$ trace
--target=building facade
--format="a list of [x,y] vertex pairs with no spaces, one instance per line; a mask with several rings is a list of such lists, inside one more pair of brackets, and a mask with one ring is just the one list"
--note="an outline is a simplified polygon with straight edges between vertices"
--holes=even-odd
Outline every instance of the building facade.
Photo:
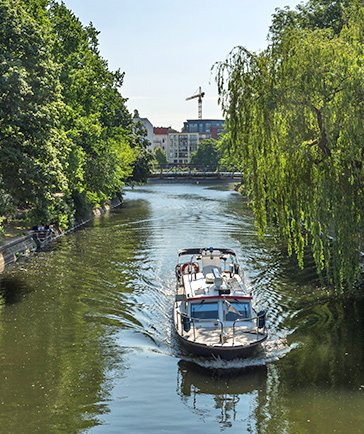
[[178,132],[170,129],[168,133],[168,149],[167,156],[169,163],[178,164],[188,164],[190,161],[191,153],[197,151],[197,146],[202,140],[211,138],[218,140],[219,136],[222,132],[224,128],[224,120],[196,119],[198,120],[188,120],[183,124],[182,132]]
[[190,160],[191,153],[197,150],[198,140],[198,136],[196,133],[180,132],[169,132],[168,137],[169,152],[167,155],[169,163],[178,164],[188,164]]
[[212,139],[218,140],[219,136],[222,132],[224,128],[224,120],[210,119],[198,119],[194,120],[188,120],[184,122],[182,131],[190,133],[197,133],[199,142],[205,139],[214,138]]
[[154,137],[153,130],[153,126],[151,122],[146,118],[139,118],[135,117],[134,120],[135,122],[140,121],[142,122],[147,131],[147,135],[146,137],[149,141],[150,142],[150,146],[147,148],[152,149],[153,147]]
[[181,133],[169,127],[153,127],[147,118],[137,118],[141,120],[148,131],[148,139],[150,140],[149,135],[151,127],[153,132],[152,147],[154,151],[158,148],[163,149],[166,153],[169,164],[187,164],[190,162],[191,154],[197,150],[198,145],[202,140],[211,138],[218,140],[224,128],[224,120],[208,119],[187,120],[184,124]]
[[166,127],[154,127],[153,132],[154,133],[153,140],[153,148],[154,152],[157,148],[160,148],[166,152],[167,156],[168,156],[169,149],[168,144],[168,133],[170,129],[169,127],[165,128]]

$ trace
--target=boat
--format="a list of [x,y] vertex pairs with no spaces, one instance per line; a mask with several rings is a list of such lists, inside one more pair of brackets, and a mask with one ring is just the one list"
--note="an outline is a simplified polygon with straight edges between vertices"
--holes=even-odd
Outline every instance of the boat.
[[177,283],[173,314],[174,328],[178,338],[187,351],[197,356],[227,360],[249,357],[267,338],[266,317],[265,312],[261,310],[257,313],[253,305],[253,297],[246,287],[243,270],[240,266],[236,252],[229,248],[190,248],[177,250],[177,264],[175,268]]

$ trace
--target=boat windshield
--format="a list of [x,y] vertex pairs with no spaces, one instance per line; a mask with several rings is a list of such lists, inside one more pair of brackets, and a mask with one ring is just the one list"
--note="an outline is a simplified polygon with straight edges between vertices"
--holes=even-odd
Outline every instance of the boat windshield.
[[199,303],[195,303],[191,304],[191,317],[199,319],[211,319],[216,320],[218,317],[218,304],[217,302],[207,303],[201,302]]
[[225,310],[226,312],[226,321],[234,321],[238,319],[251,318],[250,303],[246,302],[232,301],[230,302],[226,300],[223,304],[224,314],[225,316]]

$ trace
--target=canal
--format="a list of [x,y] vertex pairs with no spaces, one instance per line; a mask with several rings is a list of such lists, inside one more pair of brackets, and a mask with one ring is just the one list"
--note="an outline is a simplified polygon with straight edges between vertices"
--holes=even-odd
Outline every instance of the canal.
[[[253,216],[244,199],[233,190],[233,184],[156,183],[126,190],[124,204],[79,230],[57,240],[48,250],[39,252],[6,270],[0,277],[0,433],[85,433],[89,434],[134,433],[184,433],[189,432],[270,434],[295,434],[364,433],[364,298],[361,289],[354,295],[336,296],[316,278],[315,265],[307,258],[305,271],[300,271],[281,246],[268,236],[264,242],[256,236]],[[251,290],[267,314],[270,335],[263,347],[252,358],[227,362],[201,360],[184,353],[173,335],[171,318],[175,287],[174,267],[178,248],[201,246],[230,247],[237,251]]]

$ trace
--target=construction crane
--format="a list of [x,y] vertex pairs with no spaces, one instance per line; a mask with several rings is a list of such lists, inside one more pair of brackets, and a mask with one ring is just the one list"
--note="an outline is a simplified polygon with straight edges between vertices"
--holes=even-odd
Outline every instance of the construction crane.
[[202,98],[204,97],[205,93],[206,92],[201,92],[201,87],[199,87],[198,92],[198,94],[196,94],[190,97],[186,98],[186,100],[190,100],[196,98],[198,98],[198,119],[202,119]]

